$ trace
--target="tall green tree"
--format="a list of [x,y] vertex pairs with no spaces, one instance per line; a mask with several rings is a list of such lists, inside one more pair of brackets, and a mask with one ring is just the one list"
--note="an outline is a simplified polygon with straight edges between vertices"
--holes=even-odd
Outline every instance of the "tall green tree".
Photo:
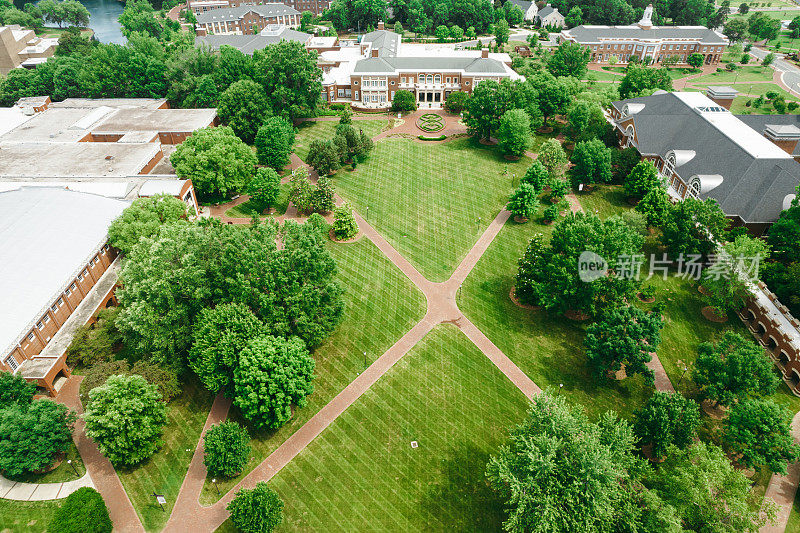
[[623,366],[627,375],[641,374],[649,385],[654,382],[654,372],[646,365],[652,358],[650,354],[656,350],[661,340],[660,331],[663,327],[663,320],[659,312],[645,312],[638,308],[626,305],[614,308],[604,313],[600,320],[588,328],[584,343],[589,366],[598,380],[609,380],[609,373],[618,372]]
[[540,146],[537,160],[541,162],[548,171],[552,179],[562,178],[567,167],[568,161],[567,156],[560,142],[556,139],[548,139]]
[[791,413],[784,407],[769,399],[747,399],[734,405],[724,423],[723,442],[728,449],[739,456],[739,462],[751,468],[767,467],[773,472],[786,475],[788,463],[796,462],[800,456],[800,447],[796,444],[791,431]]
[[150,197],[138,198],[117,217],[111,224],[108,231],[110,244],[124,253],[128,253],[138,243],[141,238],[154,236],[162,225],[175,222],[186,218],[187,207],[185,203],[179,199],[166,194],[161,194]]
[[495,24],[494,29],[495,41],[498,46],[503,46],[508,42],[510,34],[509,23],[505,19],[501,19]]
[[280,185],[281,177],[271,168],[259,168],[254,176],[247,185],[246,191],[250,196],[252,200],[258,204],[262,211],[268,207],[272,206],[276,201],[280,192]]
[[227,196],[244,188],[255,172],[256,157],[250,148],[241,141],[230,127],[198,129],[171,154],[170,160],[180,178],[192,180],[197,194],[202,197],[218,195]]
[[780,21],[769,16],[769,14],[762,12],[755,12],[747,19],[748,27],[748,32],[757,40],[764,40],[769,41],[777,38],[780,31],[781,25]]
[[579,271],[579,260],[582,253],[590,251],[609,261],[611,268],[619,268],[614,262],[619,258],[629,258],[631,263],[640,250],[643,243],[643,237],[632,229],[621,218],[611,217],[603,221],[594,215],[569,213],[562,221],[555,225],[550,243],[545,247],[539,239],[531,242],[520,265],[515,285],[517,297],[524,303],[542,306],[551,312],[562,313],[571,310],[584,312],[594,316],[618,304],[626,295],[630,295],[639,285],[634,276],[613,275],[603,276],[589,283],[582,280]]
[[0,375],[0,408],[2,408],[14,405],[26,406],[30,404],[36,391],[36,386],[32,383],[28,383],[22,376],[9,372],[2,372]]
[[664,502],[676,510],[684,530],[695,531],[742,532],[755,533],[769,520],[774,519],[776,508],[770,499],[752,498],[749,479],[735,469],[719,447],[699,442],[683,450],[672,447],[664,463],[645,482]]
[[716,201],[710,198],[703,201],[692,198],[688,198],[671,206],[662,228],[661,242],[673,257],[678,257],[681,253],[685,256],[696,254],[707,256],[715,251],[718,242],[722,240],[730,223]]
[[0,471],[9,476],[15,477],[24,473],[44,469],[53,463],[57,454],[66,452],[72,445],[72,429],[77,416],[62,404],[56,403],[48,399],[38,399],[29,404],[15,403],[0,408]]
[[566,42],[559,45],[547,61],[547,67],[551,74],[557,77],[566,76],[571,76],[579,79],[583,78],[587,70],[587,66],[591,56],[591,51],[588,47],[584,47],[577,43],[571,42]]
[[100,450],[113,464],[129,466],[137,464],[151,456],[161,444],[161,436],[166,420],[166,407],[156,385],[150,384],[142,376],[134,375],[129,376],[113,375],[101,386],[95,388],[90,391],[90,402],[82,417],[86,424],[86,433],[97,445]]
[[538,193],[536,189],[528,183],[522,182],[510,197],[507,209],[516,217],[528,219],[533,217],[538,209],[539,205]]
[[502,115],[497,133],[498,143],[503,153],[508,156],[521,157],[530,146],[532,141],[530,129],[530,118],[524,110],[520,109],[513,109],[506,112]]
[[87,487],[82,487],[67,496],[56,510],[48,527],[48,531],[56,531],[66,533],[111,533],[113,529],[113,524],[110,518],[107,506],[99,492],[93,488]]
[[653,68],[635,65],[629,65],[625,75],[620,83],[619,90],[620,97],[624,99],[647,95],[658,89],[668,91],[672,90],[672,80],[667,69],[663,68]]
[[653,227],[661,227],[666,221],[671,209],[671,203],[669,199],[669,195],[664,187],[660,186],[652,189],[644,195],[637,205],[635,209],[645,216],[648,226]]
[[242,414],[258,428],[269,429],[277,429],[292,418],[292,405],[302,408],[306,405],[306,397],[313,391],[314,363],[301,339],[294,337],[287,339],[270,336],[261,336],[252,339],[239,355],[239,363],[234,372],[235,395],[234,404],[241,410]]
[[772,361],[768,357],[763,348],[757,345],[751,340],[731,331],[726,331],[716,343],[705,342],[698,345],[698,354],[693,372],[693,379],[700,389],[701,397],[717,404],[729,406],[738,401],[742,401],[749,397],[767,395],[775,391],[779,383],[779,379],[774,370]]
[[234,82],[220,95],[217,111],[219,116],[223,123],[231,127],[236,135],[247,144],[253,144],[259,128],[271,114],[271,110],[266,93],[261,85],[251,80],[244,79]]
[[253,489],[240,489],[227,508],[231,515],[231,520],[238,531],[245,533],[270,533],[282,523],[283,502],[275,491],[268,487],[267,483],[259,481]]
[[224,421],[211,427],[204,435],[204,463],[210,476],[234,477],[243,471],[248,461],[251,449],[250,438],[246,429],[233,421]]
[[[264,90],[271,114],[278,115],[293,121],[312,112],[320,99],[322,90],[322,71],[317,65],[317,52],[307,49],[303,43],[295,41],[283,41],[255,51],[252,57],[253,79],[261,85]],[[381,2],[384,0],[363,0],[369,2]],[[255,117],[262,121],[267,117]]]
[[652,457],[661,458],[666,454],[670,446],[685,448],[691,444],[696,436],[696,431],[700,423],[699,407],[697,403],[685,397],[681,393],[661,392],[657,391],[650,397],[645,405],[634,413],[634,431],[641,443],[652,445]]
[[601,140],[596,139],[585,141],[581,141],[576,144],[571,160],[574,165],[572,172],[573,179],[579,183],[606,183],[610,182],[612,178],[611,165],[611,149],[607,148]]
[[660,177],[657,170],[651,161],[647,160],[642,160],[632,169],[630,173],[625,179],[624,184],[625,192],[630,198],[641,199],[652,190],[658,188],[663,188],[663,178]]
[[277,170],[283,169],[289,162],[295,140],[296,130],[290,121],[281,117],[270,117],[258,129],[254,141],[257,151],[258,164],[269,166]]
[[490,461],[487,468],[489,482],[505,502],[508,515],[503,527],[508,531],[608,531],[635,530],[641,512],[636,503],[639,486],[635,473],[641,469],[641,461],[632,453],[635,437],[629,425],[610,412],[603,414],[597,424],[590,422],[581,408],[569,406],[563,397],[555,397],[546,393],[534,397],[529,415],[520,425],[512,430],[509,440]]
[[233,374],[239,364],[239,356],[250,340],[263,334],[266,330],[265,326],[246,305],[239,303],[224,303],[215,307],[201,310],[194,328],[192,348],[189,353],[189,366],[193,369],[207,389],[215,393],[222,391],[230,393],[233,389]]

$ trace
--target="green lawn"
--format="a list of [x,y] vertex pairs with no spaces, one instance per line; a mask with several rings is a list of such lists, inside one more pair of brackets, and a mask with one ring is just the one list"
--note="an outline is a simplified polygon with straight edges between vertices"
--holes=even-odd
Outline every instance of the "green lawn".
[[627,202],[623,187],[619,185],[595,185],[593,191],[586,193],[582,192],[576,193],[579,200],[585,211],[589,213],[594,213],[604,219],[612,215],[619,214],[631,207]]
[[[255,214],[262,215],[252,201],[247,202],[237,205],[229,209],[225,212],[225,216],[229,217],[246,218],[250,218]],[[278,197],[274,205],[275,211],[270,214],[281,215],[285,213],[289,203],[290,183],[284,183],[280,185]]]
[[425,144],[406,139],[391,138],[380,141],[371,155],[355,172],[340,172],[334,180],[338,191],[410,261],[430,280],[439,282],[447,279],[490,222],[507,202],[515,174],[518,181],[530,164],[528,157],[516,162],[505,161],[495,147],[485,147],[468,138],[460,138],[441,144]]
[[[331,139],[334,135],[338,121],[334,120],[327,120],[325,121],[307,121],[299,123],[297,127],[298,131],[294,148],[294,152],[304,161],[307,159],[309,146],[312,141],[318,139],[326,140]],[[361,129],[371,138],[375,136],[383,130],[388,124],[388,119],[370,119],[366,120],[352,120],[352,126],[357,129]]]
[[[799,15],[800,14],[800,10],[774,10],[770,11],[759,11],[773,18],[780,20],[790,20]],[[752,11],[745,15],[739,14],[732,14],[728,20],[735,18],[749,18],[753,13]],[[781,7],[785,6],[787,4],[765,2],[770,4],[770,6]],[[754,4],[750,5],[754,7]],[[792,3],[787,5],[793,5]]]
[[[455,326],[438,326],[415,347],[272,480],[271,485],[281,496],[286,504],[283,531],[499,531],[503,517],[502,504],[487,484],[485,476],[486,463],[506,437],[510,428],[524,419],[528,403],[523,395]],[[418,441],[419,448],[411,448],[411,441]]]
[[[157,453],[140,465],[132,469],[116,468],[119,476],[131,501],[147,531],[160,531],[168,518],[186,473],[213,399],[211,394],[203,389],[195,380],[185,383],[183,393],[168,404],[167,421],[163,437],[164,444]],[[165,495],[167,502],[163,512],[152,496],[153,492]]]
[[800,533],[800,491],[798,491],[795,498],[793,507],[791,512],[789,518],[785,531],[785,533]]
[[774,71],[769,67],[763,67],[759,65],[745,65],[733,72],[723,69],[719,72],[710,73],[691,80],[694,85],[705,85],[724,84],[761,81],[772,81]]
[[587,80],[606,81],[621,82],[623,78],[623,73],[616,73],[592,70],[588,70],[586,75],[583,78]]
[[[346,308],[343,321],[333,335],[315,351],[316,370],[315,389],[305,408],[296,411],[294,419],[276,432],[255,433],[253,440],[254,452],[246,470],[250,471],[347,385],[364,369],[365,353],[368,365],[389,348],[424,315],[426,307],[424,297],[385,257],[371,241],[364,238],[352,244],[328,244],[340,269],[338,279],[345,290]],[[207,503],[215,502],[219,497],[213,485],[207,482],[200,500]],[[234,479],[216,481],[223,494],[239,480],[241,476]],[[238,418],[234,412],[232,418]]]
[[33,502],[13,501],[4,499],[0,499],[0,530],[4,533],[8,532],[21,533],[37,533],[45,531],[59,505],[58,503],[52,501],[42,502]]
[[[52,471],[41,474],[36,474],[30,473],[11,478],[15,481],[31,483],[59,483],[78,479],[84,475],[86,471],[83,461],[74,443],[72,443],[60,465]],[[72,465],[68,464],[66,460],[72,460]],[[74,464],[75,469],[71,468]]]

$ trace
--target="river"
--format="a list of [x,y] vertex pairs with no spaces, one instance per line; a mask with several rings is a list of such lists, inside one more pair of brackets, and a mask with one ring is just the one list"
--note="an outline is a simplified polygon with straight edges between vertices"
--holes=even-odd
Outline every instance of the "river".
[[127,39],[122,35],[120,25],[117,19],[122,12],[124,7],[123,3],[117,0],[81,0],[90,13],[90,21],[89,26],[94,32],[95,36],[100,42],[124,44]]

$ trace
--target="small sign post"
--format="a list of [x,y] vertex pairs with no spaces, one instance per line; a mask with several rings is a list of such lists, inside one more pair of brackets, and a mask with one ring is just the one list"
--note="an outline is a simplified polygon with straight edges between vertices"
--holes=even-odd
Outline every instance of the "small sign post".
[[154,491],[153,495],[156,499],[157,502],[161,508],[162,511],[165,511],[164,507],[163,507],[166,503],[166,499],[164,495],[158,494],[157,495]]

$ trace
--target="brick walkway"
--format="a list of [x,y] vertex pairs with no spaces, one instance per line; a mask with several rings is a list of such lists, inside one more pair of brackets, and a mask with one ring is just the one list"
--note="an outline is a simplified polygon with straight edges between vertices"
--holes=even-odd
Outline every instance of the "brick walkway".
[[[765,494],[765,498],[771,498],[778,506],[778,511],[774,525],[766,525],[760,529],[760,533],[782,533],[785,531],[793,506],[800,479],[800,462],[789,465],[786,476],[773,474]],[[800,413],[796,413],[792,421],[792,434],[796,443],[800,443]]]
[[[83,461],[94,485],[102,496],[109,510],[110,516],[114,524],[114,530],[120,532],[143,532],[144,529],[116,472],[107,458],[103,456],[95,444],[84,433],[85,423],[80,419],[76,422],[73,438]],[[84,376],[72,375],[56,397],[57,401],[80,414],[84,411],[79,396],[79,386]]]

